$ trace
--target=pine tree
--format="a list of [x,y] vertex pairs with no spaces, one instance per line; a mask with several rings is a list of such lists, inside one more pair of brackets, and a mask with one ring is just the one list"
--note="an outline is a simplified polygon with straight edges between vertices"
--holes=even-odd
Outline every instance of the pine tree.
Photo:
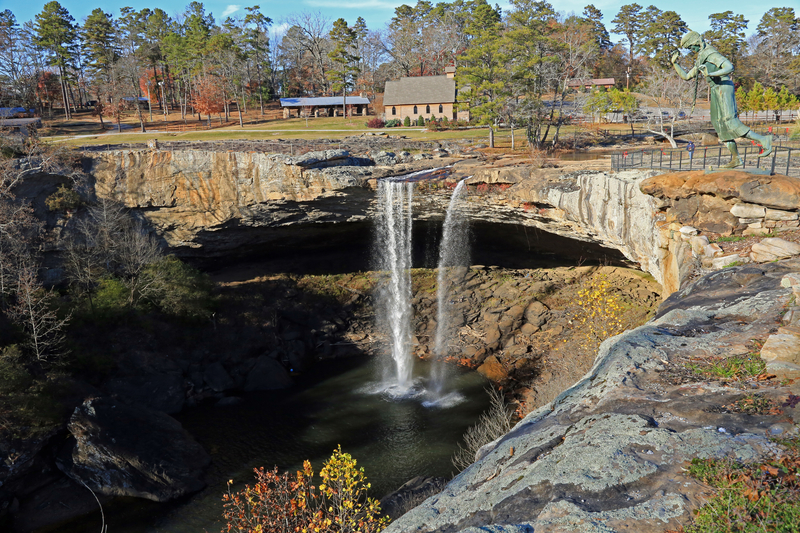
[[80,33],[83,46],[83,51],[90,74],[97,76],[106,84],[109,79],[111,66],[119,56],[116,44],[116,33],[111,14],[106,13],[100,8],[95,8],[86,19]]
[[263,87],[263,70],[268,69],[269,46],[269,40],[266,32],[268,27],[272,24],[272,20],[261,13],[259,4],[245,9],[249,12],[245,17],[244,21],[246,25],[254,25],[246,31],[246,43],[248,47],[248,55],[253,58],[256,69],[256,74],[258,86],[258,92],[261,116],[264,114],[263,99],[264,94]]
[[643,24],[642,11],[642,6],[636,3],[621,6],[617,16],[611,21],[615,25],[612,30],[618,34],[624,35],[628,44],[629,50],[629,63],[632,63],[635,56],[639,51],[642,41]]
[[507,57],[502,46],[502,25],[499,11],[484,3],[477,6],[473,12],[473,16],[465,30],[470,39],[470,44],[466,51],[459,57],[460,68],[456,75],[457,85],[462,89],[458,97],[468,103],[471,117],[478,123],[490,125],[490,147],[493,147],[495,125],[499,118],[502,105],[502,96],[507,86],[508,71],[506,67]]
[[73,66],[77,52],[77,29],[74,23],[74,19],[65,8],[60,5],[56,0],[47,3],[40,14],[35,15],[35,21],[36,43],[51,54],[47,61],[49,65],[58,67],[66,119],[72,118],[69,106],[69,99],[67,93],[67,70]]
[[649,6],[643,14],[643,20],[646,21],[643,25],[641,51],[646,55],[653,58],[656,64],[665,70],[672,70],[670,56],[679,46],[682,35],[688,31],[687,25],[675,11],[662,11],[654,6]]
[[583,19],[587,21],[591,27],[591,31],[598,49],[601,50],[608,50],[612,48],[612,45],[609,34],[602,21],[602,12],[592,4],[590,4],[584,8],[583,15]]
[[343,111],[346,119],[346,96],[349,88],[354,87],[358,70],[357,62],[361,59],[355,53],[357,34],[354,29],[350,28],[344,18],[339,18],[334,23],[329,35],[331,40],[335,47],[328,55],[333,63],[332,68],[328,71],[327,76],[332,83],[332,87],[334,91],[342,90],[343,96]]
[[731,61],[735,66],[739,64],[739,61],[746,46],[746,36],[745,32],[749,21],[745,19],[743,15],[739,14],[734,15],[733,11],[729,10],[722,12],[709,15],[709,22],[711,29],[705,32],[703,36],[706,41],[717,49],[720,53]]

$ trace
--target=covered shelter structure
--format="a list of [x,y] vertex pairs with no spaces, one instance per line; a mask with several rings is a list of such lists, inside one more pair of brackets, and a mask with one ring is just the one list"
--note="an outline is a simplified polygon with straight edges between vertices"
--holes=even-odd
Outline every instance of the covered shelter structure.
[[301,113],[307,116],[336,116],[345,103],[348,116],[357,115],[367,115],[370,101],[366,97],[347,96],[346,100],[341,96],[335,97],[311,97],[281,98],[280,103],[283,113],[284,118],[290,118],[292,115],[292,110],[296,109],[298,117],[302,116]]

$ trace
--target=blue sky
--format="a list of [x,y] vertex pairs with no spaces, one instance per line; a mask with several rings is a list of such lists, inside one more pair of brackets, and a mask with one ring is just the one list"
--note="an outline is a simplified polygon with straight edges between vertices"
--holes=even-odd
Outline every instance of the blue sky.
[[[318,11],[333,20],[342,17],[352,24],[358,16],[363,16],[370,29],[379,29],[385,26],[393,14],[395,8],[403,3],[414,5],[417,1],[367,0],[297,0],[292,2],[269,0],[251,0],[244,4],[243,0],[221,1],[213,0],[204,2],[207,12],[212,12],[218,23],[230,14],[244,15],[246,6],[260,5],[263,13],[273,19],[277,25],[284,21],[294,13]],[[694,0],[662,0],[654,3],[659,9],[676,11],[689,24],[690,28],[701,32],[708,29],[708,14],[729,10],[743,14],[750,21],[748,35],[754,31],[763,13],[773,7],[791,7],[800,12],[800,0],[788,0],[775,4],[741,0],[698,2]],[[76,21],[81,22],[97,6],[118,15],[120,7],[130,6],[136,9],[160,7],[172,15],[182,12],[190,0],[124,0],[117,2],[100,2],[89,0],[61,0],[61,4],[67,8]],[[620,6],[637,1],[594,0],[550,0],[558,11],[581,13],[585,5],[592,3],[603,12],[605,25],[609,27]],[[20,4],[6,0],[0,0],[0,10],[9,9],[14,13],[20,23],[31,19],[42,10],[46,0],[29,0]],[[506,10],[511,5],[505,0],[497,3]],[[648,6],[651,2],[638,0],[639,5]],[[612,36],[612,40],[619,41],[618,36]],[[437,0],[430,0],[435,4]]]

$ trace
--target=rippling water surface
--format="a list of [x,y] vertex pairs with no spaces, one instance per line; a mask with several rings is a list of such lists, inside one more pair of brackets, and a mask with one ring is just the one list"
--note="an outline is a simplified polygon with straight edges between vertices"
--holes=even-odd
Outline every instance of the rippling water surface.
[[[371,495],[380,498],[416,475],[450,476],[454,470],[449,460],[463,433],[488,405],[484,379],[475,372],[452,371],[449,386],[441,398],[432,398],[424,392],[425,376],[429,375],[428,364],[417,361],[415,367],[415,388],[401,395],[386,389],[376,382],[378,360],[353,359],[321,363],[291,391],[278,393],[252,393],[245,396],[242,404],[230,407],[199,406],[175,416],[212,455],[213,463],[207,473],[209,488],[179,502],[160,504],[124,498],[105,507],[110,533],[170,532],[185,533],[215,532],[222,530],[220,498],[228,478],[240,483],[252,483],[252,468],[261,466],[292,470],[299,468],[305,458],[311,460],[316,473],[338,443],[364,467],[368,480],[372,484]],[[57,530],[67,532],[97,532],[100,520],[98,514]]]

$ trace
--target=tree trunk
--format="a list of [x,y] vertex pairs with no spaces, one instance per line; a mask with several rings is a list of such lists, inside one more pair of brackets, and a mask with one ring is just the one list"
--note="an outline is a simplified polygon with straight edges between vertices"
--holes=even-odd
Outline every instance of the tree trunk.
[[665,138],[669,141],[672,148],[677,148],[677,145],[675,141],[673,136],[668,134],[663,131],[656,131],[648,128],[647,131],[654,134]]
[[[74,112],[77,113],[77,107],[71,85],[67,84],[69,96],[69,98],[72,103],[72,107]],[[72,111],[70,114],[70,118],[72,118]]]
[[69,109],[68,97],[67,95],[66,84],[64,78],[63,68],[59,65],[59,72],[60,84],[62,91],[62,97],[64,105],[65,119],[69,120],[71,117]]
[[495,147],[494,142],[494,131],[492,126],[490,126],[489,137],[489,148],[493,148]]

